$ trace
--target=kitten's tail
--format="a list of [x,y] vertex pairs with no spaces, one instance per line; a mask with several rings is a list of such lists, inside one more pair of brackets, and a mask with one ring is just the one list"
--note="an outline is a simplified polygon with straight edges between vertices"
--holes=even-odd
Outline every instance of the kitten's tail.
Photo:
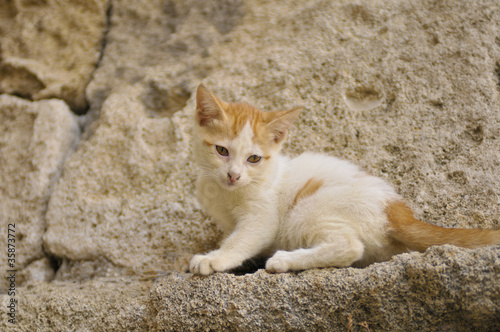
[[386,211],[390,226],[390,235],[396,240],[403,244],[411,250],[424,251],[429,247],[434,245],[451,244],[461,247],[470,248],[476,248],[488,245],[500,244],[500,230],[461,229],[445,228],[425,223],[415,218],[411,209],[402,201],[393,202],[387,207]]

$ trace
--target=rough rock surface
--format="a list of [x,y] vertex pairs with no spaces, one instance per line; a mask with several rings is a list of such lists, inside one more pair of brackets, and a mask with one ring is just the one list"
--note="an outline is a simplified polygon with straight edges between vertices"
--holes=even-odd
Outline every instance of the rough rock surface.
[[178,1],[141,1],[126,0],[113,2],[109,33],[107,34],[105,55],[86,91],[93,111],[98,112],[103,101],[113,92],[119,91],[124,87],[137,83],[145,88],[141,100],[146,107],[149,115],[153,117],[168,117],[184,107],[195,83],[206,77],[214,64],[214,59],[210,55],[210,47],[223,41],[223,37],[233,29],[242,15],[243,0],[204,1],[196,0]]
[[194,168],[192,161],[188,160],[189,144],[187,138],[179,129],[187,119],[175,116],[171,118],[149,118],[144,107],[140,102],[140,93],[135,89],[131,89],[125,94],[113,94],[104,103],[92,137],[86,141],[82,141],[78,149],[65,163],[64,175],[54,189],[46,215],[47,231],[44,236],[45,249],[53,255],[75,261],[106,260],[119,267],[172,270],[184,271],[188,259],[195,252],[205,251],[214,241],[213,225],[205,220],[192,193]]
[[[30,103],[3,96],[17,105],[8,113],[27,124],[6,125],[11,118],[0,119],[0,191],[3,215],[24,214],[18,219],[38,225],[21,240],[33,239],[33,249],[25,250],[22,277],[30,279],[17,298],[25,303],[19,322],[21,330],[63,330],[69,316],[82,330],[124,329],[107,311],[113,308],[139,329],[168,329],[167,320],[202,330],[210,322],[226,328],[237,324],[277,324],[277,329],[304,329],[308,319],[320,326],[347,328],[352,313],[351,330],[363,330],[365,320],[372,330],[386,330],[406,321],[407,330],[426,330],[435,323],[445,329],[496,329],[500,287],[498,246],[472,251],[448,247],[431,249],[426,255],[410,254],[361,270],[318,270],[274,276],[262,272],[244,277],[222,274],[203,279],[183,274],[191,254],[214,248],[219,232],[199,208],[192,194],[196,171],[190,153],[191,119],[194,108],[193,92],[201,79],[226,101],[245,101],[267,110],[305,106],[285,146],[285,152],[292,155],[311,150],[332,154],[352,161],[393,184],[425,222],[452,227],[500,228],[500,4],[497,0],[463,1],[346,1],[182,0],[137,2],[129,0],[91,3],[44,1],[31,9],[24,5],[32,2],[12,1],[2,5],[17,15],[1,15],[0,91],[35,99],[55,96],[66,101],[74,110],[80,109],[83,88],[91,111],[82,119],[86,129],[75,153],[66,158],[63,152],[56,157],[32,143],[34,114],[24,110],[50,102]],[[153,311],[137,311],[128,304],[127,277],[103,281],[127,273],[143,274],[150,270],[175,271],[150,290],[151,298],[143,298]],[[52,172],[34,172],[27,161],[48,158],[63,175],[54,187]],[[47,141],[62,144],[68,115],[54,115],[52,135],[46,135]],[[339,298],[340,319],[332,313],[325,318],[321,314],[333,305],[321,294],[327,290]],[[58,260],[61,264],[51,285],[34,282],[49,269]],[[267,313],[260,293],[277,296],[276,311]],[[301,293],[300,298],[275,288],[278,282]],[[235,303],[225,301],[229,293],[215,290],[241,290]],[[134,279],[140,292],[148,293],[149,286]],[[263,323],[258,319],[259,313],[276,316]],[[332,287],[345,279],[344,293]],[[90,309],[73,304],[78,296]],[[65,43],[47,42],[60,35]],[[216,313],[227,318],[225,322],[209,315]],[[286,308],[299,307],[287,317]],[[195,302],[183,302],[183,298],[197,297]],[[0,327],[8,326],[3,314]],[[199,318],[189,322],[189,313]],[[99,55],[100,40],[105,47]],[[52,318],[30,321],[40,316]],[[166,304],[178,301],[175,308]]]
[[[76,145],[79,137],[79,129],[76,117],[62,100],[47,100],[35,102],[29,102],[13,96],[1,95],[0,101],[0,245],[7,254],[8,228],[14,230],[9,238],[15,242],[10,241],[11,247],[15,249],[13,267],[8,267],[7,255],[1,262],[1,270],[14,269],[20,270],[34,261],[43,258],[42,237],[45,230],[45,214],[53,185],[60,175],[62,165],[66,157]],[[2,278],[1,286],[4,290],[6,279]]]
[[[19,329],[12,329],[12,331],[148,331],[148,324],[147,320],[148,314],[148,291],[151,286],[151,282],[143,282],[134,280],[114,279],[99,279],[80,284],[76,284],[72,282],[33,283],[21,289],[18,295],[20,303],[17,315]],[[3,312],[0,324],[1,331],[6,331],[5,327],[12,328],[4,321],[7,316]],[[0,301],[2,308],[8,304],[4,301],[7,297],[3,296]]]
[[463,250],[452,246],[430,248],[425,254],[414,253],[399,255],[390,262],[383,264],[375,264],[365,269],[356,268],[311,270],[294,274],[274,275],[260,270],[254,274],[239,276],[219,273],[209,277],[202,277],[176,273],[160,278],[152,290],[153,328],[159,331],[190,331],[210,329],[216,331],[369,331],[495,331],[500,329],[500,291],[498,284],[500,273],[500,254],[498,249]]
[[[168,3],[152,1],[146,5],[132,1],[113,2],[111,21],[104,58],[87,90],[92,111],[88,116],[89,125],[80,148],[65,165],[64,177],[54,191],[47,214],[48,230],[45,236],[45,247],[51,253],[60,257],[84,262],[101,256],[114,266],[141,269],[185,270],[188,260],[194,253],[206,251],[215,246],[218,232],[201,212],[193,195],[193,184],[196,172],[190,154],[190,136],[192,103],[184,110],[191,93],[202,78],[207,76],[214,59],[209,57],[209,47],[215,43],[220,43],[236,24],[243,4],[238,1],[173,1]],[[66,227],[71,227],[73,233],[61,234]]]
[[75,111],[82,112],[88,107],[85,93],[85,89],[99,60],[100,49],[106,27],[106,16],[108,0],[74,0],[62,2],[56,0],[36,1],[13,0],[0,2],[0,93],[10,93],[33,99],[62,98]]

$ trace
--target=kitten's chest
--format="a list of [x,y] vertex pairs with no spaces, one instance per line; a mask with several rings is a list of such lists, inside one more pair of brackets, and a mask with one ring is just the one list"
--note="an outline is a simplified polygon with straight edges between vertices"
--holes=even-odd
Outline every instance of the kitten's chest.
[[209,180],[202,180],[198,179],[196,186],[196,191],[197,197],[202,206],[209,216],[211,216],[222,229],[226,232],[230,232],[233,230],[236,223],[235,208],[239,205],[237,201],[236,196],[232,193],[222,189],[217,183]]

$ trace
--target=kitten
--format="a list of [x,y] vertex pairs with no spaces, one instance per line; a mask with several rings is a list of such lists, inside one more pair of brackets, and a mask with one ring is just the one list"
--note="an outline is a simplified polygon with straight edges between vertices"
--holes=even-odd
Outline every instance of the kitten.
[[205,275],[238,267],[243,261],[258,255],[267,255],[266,270],[270,272],[283,272],[325,267],[365,266],[374,262],[389,260],[395,254],[411,250],[425,251],[430,246],[448,243],[463,247],[471,248],[500,243],[500,231],[490,230],[447,229],[422,222],[416,219],[401,197],[382,179],[368,175],[349,162],[321,154],[307,152],[293,159],[281,155],[280,150],[288,129],[299,114],[299,109],[271,112],[263,112],[247,104],[223,102],[201,83],[197,91],[197,104],[194,140],[194,154],[200,170],[196,185],[198,198],[205,209],[223,229],[225,237],[219,249],[204,255],[195,255],[190,262],[190,269],[193,273]]

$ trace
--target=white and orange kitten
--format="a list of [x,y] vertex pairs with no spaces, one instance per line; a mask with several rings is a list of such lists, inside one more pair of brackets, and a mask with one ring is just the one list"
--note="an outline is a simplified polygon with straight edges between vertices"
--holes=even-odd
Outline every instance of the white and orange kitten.
[[194,139],[194,150],[196,161],[200,168],[197,184],[197,195],[203,207],[223,229],[225,237],[219,249],[203,255],[195,255],[190,262],[190,269],[193,273],[206,275],[235,268],[248,259],[260,255],[270,257],[265,264],[268,272],[283,272],[324,267],[366,266],[371,263],[388,260],[395,254],[411,250],[423,251],[430,246],[447,243],[470,248],[500,243],[500,231],[486,230],[450,229],[434,226],[415,219],[412,212],[393,188],[381,179],[367,174],[349,162],[321,154],[305,153],[293,159],[281,155],[280,150],[288,129],[301,110],[264,112],[247,104],[223,102],[201,83],[197,91],[197,104]]

